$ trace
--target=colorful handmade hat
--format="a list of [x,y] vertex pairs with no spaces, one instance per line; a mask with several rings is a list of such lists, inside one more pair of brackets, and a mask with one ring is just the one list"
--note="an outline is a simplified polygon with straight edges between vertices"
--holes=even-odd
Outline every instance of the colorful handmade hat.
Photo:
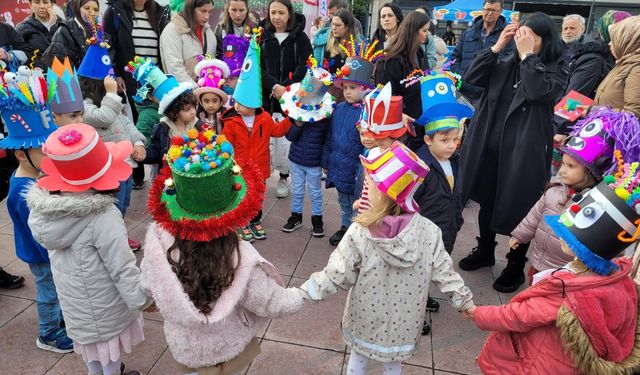
[[317,62],[311,55],[307,62],[307,73],[301,82],[287,86],[286,90],[279,101],[285,115],[302,122],[312,122],[321,120],[330,116],[335,106],[335,98],[326,91],[334,79],[329,72],[317,66]]
[[387,150],[375,158],[369,159],[363,156],[360,156],[364,169],[379,190],[397,203],[405,212],[415,212],[419,210],[417,203],[413,199],[414,194],[430,170],[427,165],[413,152],[400,142],[396,141]]
[[260,45],[259,38],[262,30],[256,29],[252,36],[248,52],[244,60],[233,96],[234,100],[238,103],[249,108],[258,108],[262,107],[262,87],[260,61]]
[[87,39],[85,43],[89,46],[87,49],[81,64],[78,68],[77,74],[83,77],[100,80],[104,79],[108,75],[114,75],[111,59],[108,53],[109,44],[105,41],[103,27],[96,16],[92,21],[87,20],[86,24],[91,25],[91,38]]
[[397,139],[404,135],[407,131],[406,125],[403,122],[403,102],[401,96],[392,96],[392,91],[391,84],[387,83],[383,88],[378,87],[365,97],[364,104],[365,105],[360,122],[360,127],[365,136],[379,139],[388,137]]
[[0,88],[0,114],[7,130],[8,136],[0,140],[0,148],[7,149],[18,149],[39,148],[44,144],[48,136],[56,130],[50,110],[49,104],[55,92],[55,87],[48,86],[45,78],[39,70],[31,71],[27,66],[20,66],[17,73],[13,72],[5,72],[2,76]]
[[64,57],[64,63],[54,56],[52,66],[48,69],[47,76],[47,82],[49,87],[55,87],[55,92],[50,104],[52,113],[63,114],[84,111],[83,96],[80,87],[75,68],[72,68],[70,61],[68,57]]
[[179,83],[176,78],[170,75],[165,75],[156,65],[151,59],[146,59],[135,55],[134,61],[129,62],[125,70],[130,73],[139,84],[139,88],[135,96],[133,96],[134,101],[141,103],[146,99],[151,90],[153,90],[152,94],[159,102],[158,114],[163,114],[168,106],[172,103],[182,94],[193,90],[193,85],[189,82],[185,82]]
[[223,49],[222,60],[228,65],[230,72],[230,76],[239,76],[242,69],[243,63],[248,51],[250,42],[248,37],[244,36],[238,36],[234,34],[229,34],[223,38]]
[[248,224],[261,208],[264,195],[265,187],[255,166],[249,162],[235,164],[233,156],[233,148],[223,135],[217,135],[211,130],[199,133],[193,128],[186,135],[174,137],[167,155],[168,168],[164,168],[151,187],[148,205],[155,221],[174,236],[189,240],[205,242],[228,234]]
[[617,171],[614,175],[607,175],[602,182],[588,192],[582,197],[578,195],[573,198],[578,202],[573,204],[559,216],[546,216],[545,220],[554,231],[589,269],[603,275],[608,275],[618,268],[611,260],[640,239],[640,163],[636,162],[625,164],[619,151],[614,152],[619,164]]
[[133,149],[131,142],[123,141],[115,143],[109,142],[103,142],[93,126],[81,123],[67,125],[59,128],[48,138],[43,148],[46,157],[41,164],[41,169],[46,174],[38,179],[38,185],[49,191],[80,192],[91,189],[102,191],[116,190],[120,185],[120,181],[125,181],[132,174],[132,168],[126,161]]
[[568,154],[590,171],[598,179],[604,174],[613,169],[613,149],[620,150],[624,158],[630,160],[640,160],[640,123],[633,113],[615,111],[605,107],[593,109],[584,120],[577,123],[567,143],[559,149],[563,153]]
[[344,64],[336,73],[334,84],[341,89],[344,82],[352,82],[370,88],[374,87],[371,83],[371,77],[373,72],[374,64],[377,60],[384,56],[384,52],[381,50],[375,51],[378,40],[370,44],[365,40],[358,44],[354,42],[352,35],[350,40],[343,43],[340,47],[347,57]]
[[221,88],[225,80],[230,74],[228,65],[224,61],[216,59],[209,55],[199,57],[200,61],[196,65],[194,69],[195,74],[199,77],[197,83],[199,87],[194,90],[194,94],[198,97],[205,93],[213,93],[217,95],[221,98],[222,103],[226,103],[228,99],[227,95]]

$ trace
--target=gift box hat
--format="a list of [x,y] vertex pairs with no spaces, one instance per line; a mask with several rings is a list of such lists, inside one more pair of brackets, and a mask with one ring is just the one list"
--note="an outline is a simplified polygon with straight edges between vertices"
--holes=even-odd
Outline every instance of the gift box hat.
[[262,87],[260,61],[260,46],[259,39],[261,34],[261,30],[254,30],[246,57],[245,57],[233,96],[233,99],[240,104],[249,108],[258,108],[262,107]]
[[223,135],[217,135],[211,130],[199,133],[193,128],[185,135],[172,138],[172,144],[166,156],[168,167],[163,169],[151,186],[148,205],[155,221],[174,236],[188,240],[204,242],[227,235],[248,224],[261,208],[264,197],[265,187],[255,166],[249,161],[235,163],[233,148]]
[[182,94],[193,90],[193,85],[189,82],[179,83],[176,78],[170,75],[166,75],[151,59],[146,59],[139,56],[135,56],[133,61],[130,61],[125,70],[131,74],[138,83],[139,87],[136,93],[133,97],[134,101],[141,103],[146,100],[149,94],[153,95],[159,102],[158,114],[163,114],[168,106],[172,103]]
[[576,124],[565,146],[561,147],[560,151],[569,155],[586,168],[597,178],[610,171],[615,167],[613,160],[613,150],[620,150],[624,158],[628,160],[640,160],[640,123],[634,114],[623,111],[615,111],[605,107],[600,107],[590,112],[588,116]]
[[231,77],[238,77],[240,74],[244,60],[247,54],[249,47],[249,38],[245,36],[238,36],[234,34],[229,34],[223,38],[223,49],[222,60],[228,65]]
[[77,112],[84,112],[83,98],[75,68],[72,68],[69,58],[65,57],[63,62],[54,56],[52,65],[47,72],[47,78],[48,86],[55,87],[55,92],[51,101],[50,106],[53,113],[62,114]]
[[397,203],[405,212],[417,212],[419,208],[413,197],[416,191],[430,170],[427,165],[414,153],[403,144],[401,142],[395,141],[390,148],[375,158],[369,159],[363,156],[360,156],[365,171],[379,190]]
[[17,73],[11,71],[5,72],[2,76],[0,88],[0,113],[8,135],[0,141],[0,148],[7,149],[18,149],[39,148],[44,144],[48,136],[56,130],[50,110],[49,104],[55,92],[55,86],[48,86],[46,79],[39,70],[31,71],[27,66],[20,66]]
[[615,271],[618,267],[611,259],[619,255],[629,246],[636,242],[640,236],[640,163],[636,162],[627,165],[622,161],[621,152],[615,151],[616,157],[619,162],[619,167],[615,175],[607,175],[603,181],[590,190],[583,196],[578,195],[574,196],[575,203],[558,216],[546,216],[545,221],[589,269],[601,275],[608,275]]
[[194,68],[194,72],[198,77],[197,83],[199,87],[194,90],[194,94],[199,98],[203,93],[214,93],[220,97],[222,103],[226,103],[228,99],[227,95],[221,88],[224,83],[226,78],[228,78],[230,73],[229,68],[224,61],[213,58],[212,56],[207,55],[205,56],[199,56],[199,61]]
[[340,46],[346,57],[345,63],[336,73],[336,77],[334,83],[337,87],[342,88],[343,83],[348,82],[355,83],[371,89],[374,87],[371,83],[371,77],[373,72],[374,64],[377,60],[384,56],[383,50],[374,51],[378,41],[377,39],[371,44],[366,39],[360,43],[355,43],[352,35],[350,40],[345,40]]
[[37,182],[39,186],[49,191],[80,192],[92,189],[100,191],[109,191],[119,188],[120,182],[125,180],[132,174],[132,168],[126,161],[133,149],[131,142],[123,141],[115,143],[109,142],[103,142],[93,126],[81,123],[62,126],[49,136],[43,148],[43,152],[46,156],[41,163],[41,168],[45,175],[39,178]]
[[334,79],[329,72],[324,69],[317,66],[317,61],[311,56],[307,62],[307,73],[301,82],[287,86],[286,90],[279,102],[285,115],[299,121],[308,122],[314,122],[326,118],[330,116],[335,106],[335,98],[326,91]]
[[397,139],[404,135],[408,130],[402,119],[403,109],[403,102],[401,96],[392,96],[392,92],[391,83],[387,83],[383,88],[378,87],[366,96],[364,100],[364,108],[360,122],[360,128],[366,136],[378,139],[389,137]]
[[77,74],[83,77],[100,80],[109,75],[113,76],[114,72],[108,51],[109,45],[104,38],[104,32],[101,24],[96,16],[91,22],[86,23],[92,26],[90,31],[92,36],[86,41],[88,47],[81,63],[77,70]]

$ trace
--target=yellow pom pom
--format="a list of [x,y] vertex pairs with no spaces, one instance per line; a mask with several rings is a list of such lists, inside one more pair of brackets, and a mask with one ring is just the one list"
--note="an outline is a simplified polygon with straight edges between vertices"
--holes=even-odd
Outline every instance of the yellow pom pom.
[[174,160],[178,158],[182,155],[182,151],[180,147],[176,146],[172,146],[169,151],[169,158],[172,160]]
[[195,129],[189,129],[191,130],[187,131],[187,136],[191,139],[196,139],[198,135],[198,131]]
[[204,136],[206,137],[208,141],[212,141],[211,140],[215,134],[213,130],[208,130],[204,132]]
[[219,145],[227,141],[226,136],[221,134],[217,136],[216,143]]
[[630,193],[626,190],[622,188],[617,188],[616,190],[615,188],[615,192],[618,197],[626,201],[630,197]]

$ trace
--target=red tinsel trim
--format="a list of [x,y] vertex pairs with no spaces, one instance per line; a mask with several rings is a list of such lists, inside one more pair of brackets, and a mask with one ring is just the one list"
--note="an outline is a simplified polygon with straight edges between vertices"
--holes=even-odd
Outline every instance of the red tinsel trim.
[[[176,237],[188,240],[204,242],[227,235],[248,224],[262,208],[266,186],[263,180],[259,176],[258,170],[252,162],[235,160],[242,169],[242,174],[247,186],[245,197],[236,208],[218,217],[213,217],[205,220],[183,219],[176,221],[172,220],[170,215],[161,199],[164,188],[164,181],[172,175],[169,167],[163,168],[153,182],[149,192],[148,207],[154,220],[164,229]],[[212,194],[217,192],[202,192]]]

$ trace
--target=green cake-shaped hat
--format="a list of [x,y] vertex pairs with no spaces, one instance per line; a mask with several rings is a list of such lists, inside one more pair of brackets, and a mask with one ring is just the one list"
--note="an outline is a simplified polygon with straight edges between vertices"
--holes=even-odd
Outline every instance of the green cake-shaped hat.
[[260,181],[255,167],[251,164],[236,162],[233,158],[233,148],[224,135],[218,135],[210,130],[200,133],[193,128],[185,135],[172,138],[170,148],[166,156],[167,164],[153,184],[150,192],[149,205],[154,219],[165,229],[175,236],[189,240],[206,242],[233,232],[238,228],[245,226],[261,209],[265,187]]

